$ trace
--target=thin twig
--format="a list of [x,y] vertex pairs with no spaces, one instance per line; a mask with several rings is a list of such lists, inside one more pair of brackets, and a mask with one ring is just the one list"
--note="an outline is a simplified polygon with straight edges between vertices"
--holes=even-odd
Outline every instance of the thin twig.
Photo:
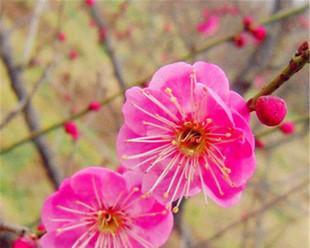
[[45,82],[51,73],[51,72],[55,66],[55,62],[51,62],[44,70],[41,76],[35,83],[32,89],[26,98],[22,99],[15,108],[8,113],[6,117],[5,116],[0,124],[0,130],[9,124],[20,112],[24,110],[24,109],[31,100],[39,88],[41,84]]
[[33,46],[34,41],[38,30],[39,24],[39,20],[43,10],[44,10],[44,6],[46,2],[46,0],[37,0],[37,2],[30,24],[29,32],[26,40],[24,49],[23,58],[23,62],[26,64],[28,60],[31,50]]
[[113,68],[113,72],[115,77],[116,78],[119,85],[119,87],[122,91],[123,93],[126,89],[126,85],[125,81],[121,72],[121,66],[116,56],[115,51],[113,48],[111,39],[110,39],[108,26],[103,16],[99,14],[98,8],[96,3],[90,10],[90,13],[96,24],[99,30],[103,30],[105,32],[105,36],[104,39],[102,39],[101,43],[105,50],[107,54]]
[[307,179],[301,183],[296,186],[295,186],[286,192],[274,198],[263,205],[259,208],[255,210],[250,212],[245,216],[235,221],[234,221],[218,231],[207,239],[198,243],[198,244],[194,246],[194,248],[205,247],[208,243],[209,242],[218,238],[222,236],[228,231],[244,222],[245,221],[247,221],[268,210],[275,205],[285,200],[291,195],[301,190],[309,184],[309,180]]
[[[13,59],[12,51],[5,28],[0,20],[0,52],[1,58],[6,69],[8,74],[13,91],[17,97],[20,102],[27,98],[27,93],[23,79],[22,71],[18,68]],[[48,177],[52,184],[54,188],[58,188],[61,178],[59,174],[56,166],[54,162],[52,154],[48,146],[44,137],[36,137],[33,141],[42,160],[42,165],[43,165]],[[39,120],[37,115],[32,105],[30,100],[23,111],[25,121],[30,132],[34,132],[40,129]]]
[[2,221],[0,221],[0,233],[3,232],[8,232],[13,233],[18,235],[22,235],[30,231],[29,230],[27,227],[25,227],[16,225],[7,223],[5,223]]
[[305,64],[309,62],[309,47],[308,42],[303,42],[299,47],[297,51],[288,64],[272,81],[268,83],[252,98],[248,101],[248,106],[251,111],[255,110],[255,105],[257,100],[260,96],[269,95],[271,94],[287,81],[297,72],[303,68]]
[[[28,136],[0,150],[0,154],[3,154],[9,152],[23,144],[24,144],[42,135],[44,135],[63,126],[67,121],[74,120],[82,117],[90,112],[90,111],[87,107],[77,113],[72,115],[65,119],[60,121],[40,130],[33,132]],[[295,9],[291,9],[287,11],[282,12],[262,21],[261,24],[269,24],[280,20],[285,19],[291,16],[301,13],[307,9],[308,9],[309,5],[307,4],[303,6]],[[197,49],[195,50],[195,54],[188,54],[182,57],[178,60],[185,60],[189,59],[193,56],[206,51],[212,48],[225,42],[230,41],[235,34],[220,38],[209,41],[203,48]],[[113,95],[101,101],[101,105],[103,106],[113,101],[119,96],[124,95],[124,90],[121,90]],[[139,85],[143,85],[150,77],[149,76],[145,78],[128,85],[128,87]]]

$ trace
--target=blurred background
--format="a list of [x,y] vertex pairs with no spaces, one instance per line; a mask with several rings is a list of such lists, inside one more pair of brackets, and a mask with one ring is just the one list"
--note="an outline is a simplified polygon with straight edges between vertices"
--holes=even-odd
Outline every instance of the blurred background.
[[[282,70],[301,43],[309,38],[309,12],[306,1],[299,0],[231,1],[188,0],[134,1],[107,0],[103,1],[75,0],[0,0],[0,150],[0,222],[8,223],[35,228],[39,221],[41,207],[44,200],[57,186],[62,179],[82,168],[93,165],[115,168],[119,165],[116,157],[115,143],[118,130],[122,123],[121,106],[124,100],[123,90],[134,84],[144,85],[159,67],[175,61],[186,60],[191,63],[200,60],[217,64],[225,71],[233,89],[239,92],[248,99]],[[182,209],[176,218],[174,233],[165,247],[309,247],[309,139],[308,132],[309,100],[309,67],[307,65],[275,93],[287,101],[289,111],[286,120],[294,123],[295,131],[286,135],[278,128],[267,128],[259,124],[253,114],[252,126],[259,142],[256,151],[258,163],[256,172],[239,204],[232,208],[224,209],[211,202],[205,206],[202,194],[183,204]],[[242,19],[248,15],[258,24],[262,22],[267,31],[266,39],[259,42],[248,34],[242,35],[242,42],[237,42],[242,28]],[[5,247],[4,239],[14,238],[13,234],[0,231],[0,247]],[[102,108],[98,109],[97,102],[104,102]],[[25,143],[17,143],[24,139]]]

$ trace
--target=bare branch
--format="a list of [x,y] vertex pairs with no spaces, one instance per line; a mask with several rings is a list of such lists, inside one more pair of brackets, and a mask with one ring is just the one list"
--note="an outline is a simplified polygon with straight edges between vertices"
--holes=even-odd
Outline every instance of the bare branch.
[[[22,74],[21,70],[18,69],[13,59],[12,51],[6,33],[5,29],[2,23],[0,21],[0,54],[8,74],[11,84],[11,86],[19,101],[25,101],[28,95],[25,86],[25,82],[23,81]],[[47,174],[49,179],[55,188],[59,186],[61,179],[53,160],[52,154],[44,138],[45,137],[37,137],[34,139],[34,143],[42,160],[44,168]],[[38,117],[30,101],[29,101],[25,108],[23,112],[24,116],[28,129],[32,132],[34,132],[41,129],[40,128]]]
[[217,232],[207,239],[198,243],[198,244],[194,246],[194,248],[205,247],[206,247],[207,244],[213,240],[218,238],[225,234],[226,232],[246,221],[257,216],[257,215],[262,213],[266,211],[275,205],[285,200],[291,195],[298,192],[303,189],[309,184],[309,180],[307,179],[301,183],[296,186],[295,186],[286,192],[274,198],[259,208],[251,212],[250,212],[245,216],[229,224]]
[[0,221],[0,232],[8,232],[13,233],[18,235],[22,235],[30,231],[29,230],[27,227],[25,227],[16,225],[7,223],[5,223],[2,221]]
[[24,110],[24,109],[31,100],[39,88],[41,84],[45,82],[48,78],[51,73],[51,72],[55,66],[55,62],[51,62],[44,70],[41,76],[34,85],[32,89],[26,98],[22,99],[19,103],[13,110],[8,113],[6,117],[4,117],[2,122],[0,124],[0,129],[4,128],[4,127],[12,121],[20,112]]
[[99,12],[97,5],[96,4],[90,9],[90,13],[96,24],[99,30],[104,30],[106,33],[104,38],[101,42],[102,46],[104,47],[112,65],[115,78],[116,78],[120,88],[123,93],[126,89],[126,84],[121,72],[121,67],[120,63],[117,58],[114,50],[112,44],[112,42],[109,36],[109,30],[106,22],[104,18]]

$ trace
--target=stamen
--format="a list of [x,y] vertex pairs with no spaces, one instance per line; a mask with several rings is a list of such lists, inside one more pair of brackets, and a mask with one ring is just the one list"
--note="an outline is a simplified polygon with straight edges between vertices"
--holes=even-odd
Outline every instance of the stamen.
[[201,186],[203,191],[205,203],[206,205],[208,202],[207,190],[204,182],[202,172],[200,167],[198,164],[198,170],[201,183]]
[[180,161],[178,165],[176,170],[175,171],[173,176],[171,180],[167,190],[164,194],[164,198],[168,198],[169,197],[169,193],[171,189],[178,174],[179,170],[180,170],[184,160],[185,156],[183,156]]
[[60,233],[68,231],[74,229],[81,227],[86,226],[92,223],[92,221],[86,221],[82,222],[70,225],[66,225],[62,227],[57,229],[57,233],[59,233],[60,235]]
[[175,114],[174,114],[165,106],[152,95],[148,92],[146,92],[146,91],[142,89],[142,91],[143,95],[144,95],[151,101],[161,109],[167,114],[175,121],[178,122],[179,120]]
[[167,131],[171,131],[171,129],[167,127],[156,124],[151,122],[143,121],[142,123],[145,125],[151,126]]
[[155,114],[155,115],[145,110],[141,107],[133,103],[132,103],[134,107],[135,107],[147,115],[155,119],[156,120],[157,120],[173,128],[175,128],[175,123],[174,123],[167,119],[162,116],[158,115],[160,114]]
[[129,236],[130,236],[144,247],[147,248],[153,248],[153,245],[148,241],[139,236],[134,232],[133,232],[130,230],[127,231],[127,232]]
[[179,189],[184,176],[185,171],[187,166],[188,166],[189,162],[188,164],[189,159],[188,159],[186,164],[185,167],[184,167],[179,179],[179,182],[178,180],[177,185],[174,191],[173,195],[170,200],[171,202],[174,201],[174,200]]
[[204,160],[206,163],[206,168],[209,169],[213,179],[214,179],[216,185],[218,189],[220,194],[223,195],[225,194],[223,192],[221,186],[213,170],[212,166],[210,166],[206,160]]
[[75,248],[82,247],[81,241],[82,243],[84,239],[89,235],[93,233],[95,229],[95,225],[92,226],[92,227],[85,232],[76,240],[72,246],[72,248]]
[[153,149],[147,151],[143,153],[140,153],[132,155],[123,155],[122,158],[125,159],[133,159],[142,158],[146,156],[153,155],[155,153],[157,153],[162,150],[171,146],[170,144],[166,144],[161,146],[160,146]]
[[104,234],[103,233],[99,233],[98,237],[96,241],[95,246],[94,248],[100,248],[105,246],[103,246],[104,238]]
[[93,176],[92,180],[92,184],[94,192],[98,205],[99,208],[102,208],[103,206],[103,204],[100,197],[99,196],[99,195],[95,181],[95,179]]
[[78,200],[76,201],[75,202],[75,203],[84,207],[94,212],[97,210],[93,207],[85,203]]
[[148,192],[148,193],[152,193],[153,191],[163,179],[169,172],[174,166],[177,162],[177,161],[179,158],[180,154],[178,152],[177,156],[176,156],[170,160],[170,161],[159,177],[158,177],[156,181],[149,191]]
[[145,172],[147,173],[159,162],[165,159],[170,156],[176,152],[176,149],[173,147],[170,148],[172,149],[166,149],[169,151],[164,151],[158,155],[157,159],[153,162],[151,164],[146,170]]
[[91,212],[81,211],[79,210],[67,207],[61,205],[57,205],[57,209],[58,208],[62,210],[67,212],[76,214],[81,215],[92,215],[95,213]]
[[166,93],[170,96],[170,100],[176,107],[182,118],[183,121],[185,118],[185,114],[183,109],[178,101],[178,99],[174,96],[172,91],[170,87],[169,89],[168,86],[165,90]]

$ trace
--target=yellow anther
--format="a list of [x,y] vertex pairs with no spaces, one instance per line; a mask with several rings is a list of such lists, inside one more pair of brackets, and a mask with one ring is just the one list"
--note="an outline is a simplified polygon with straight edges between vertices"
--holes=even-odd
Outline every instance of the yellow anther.
[[178,207],[174,207],[172,210],[172,212],[176,214],[177,212],[178,214],[179,208]]

